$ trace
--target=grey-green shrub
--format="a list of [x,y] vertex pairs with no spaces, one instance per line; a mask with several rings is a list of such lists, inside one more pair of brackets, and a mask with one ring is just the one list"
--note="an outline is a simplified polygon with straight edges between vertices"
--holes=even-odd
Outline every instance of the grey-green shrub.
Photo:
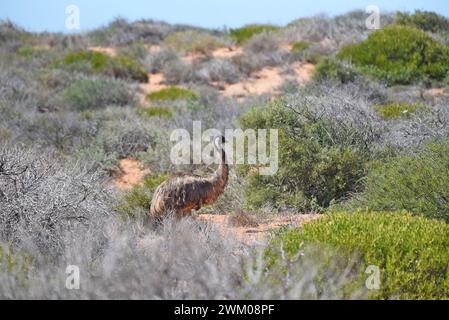
[[425,149],[417,154],[398,156],[377,161],[372,164],[364,183],[364,191],[353,199],[341,205],[346,208],[368,208],[372,210],[405,210],[417,214],[422,214],[431,218],[439,218],[449,221],[449,144],[447,140],[429,143]]
[[127,56],[120,55],[113,57],[111,57],[104,53],[89,51],[76,51],[67,53],[62,59],[55,62],[55,66],[65,69],[82,72],[90,74],[100,74],[117,78],[131,80],[145,83],[148,82],[148,75],[142,64]]
[[133,96],[128,90],[125,83],[117,80],[98,78],[94,78],[90,79],[85,79],[76,81],[67,88],[64,92],[64,97],[65,99],[73,109],[81,111],[91,109],[97,109],[106,107],[110,105],[123,106],[133,103]]
[[398,12],[396,16],[396,23],[402,25],[411,26],[427,31],[435,33],[442,31],[448,32],[449,28],[449,19],[445,18],[445,17],[434,12],[428,11],[417,10],[412,14]]
[[340,83],[344,83],[353,82],[359,77],[359,73],[350,65],[337,60],[333,58],[325,58],[319,62],[316,68],[314,75],[314,79],[318,81],[334,81]]
[[396,84],[409,84],[413,82],[426,81],[442,81],[446,75],[449,69],[449,47],[435,40],[423,31],[409,26],[392,25],[380,30],[374,32],[369,35],[368,39],[358,44],[349,45],[341,49],[338,54],[338,58],[349,61],[365,73],[376,77],[386,82],[391,85]]
[[225,46],[226,44],[225,40],[218,37],[209,33],[204,31],[189,30],[170,33],[164,40],[164,44],[169,48],[175,51],[180,52],[206,53],[217,48]]
[[241,118],[241,124],[244,129],[279,129],[279,171],[273,176],[261,176],[254,172],[248,174],[246,189],[248,206],[258,208],[267,205],[277,208],[291,207],[301,211],[318,210],[329,205],[332,201],[340,199],[355,191],[359,181],[365,174],[365,162],[371,158],[371,143],[377,139],[376,130],[369,124],[365,127],[359,127],[355,124],[360,122],[362,117],[375,120],[374,111],[368,110],[369,106],[353,106],[349,103],[341,101],[336,101],[337,105],[320,98],[298,94],[289,99],[279,100],[266,106],[253,109]]

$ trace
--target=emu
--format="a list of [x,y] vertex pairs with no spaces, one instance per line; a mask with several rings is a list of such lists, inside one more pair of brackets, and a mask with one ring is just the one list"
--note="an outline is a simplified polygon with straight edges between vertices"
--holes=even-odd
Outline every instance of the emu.
[[159,219],[172,212],[179,218],[190,215],[193,209],[198,210],[204,205],[210,205],[214,203],[223,192],[228,182],[229,170],[228,164],[226,164],[226,155],[224,149],[225,138],[221,136],[214,139],[214,146],[220,153],[220,162],[216,171],[208,177],[203,177],[195,175],[180,174],[174,175],[169,178],[156,188],[151,204],[150,211],[150,217]]

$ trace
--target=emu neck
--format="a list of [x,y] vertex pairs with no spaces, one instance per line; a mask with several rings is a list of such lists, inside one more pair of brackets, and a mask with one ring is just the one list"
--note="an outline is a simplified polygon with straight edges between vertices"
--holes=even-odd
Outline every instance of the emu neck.
[[229,168],[228,164],[226,164],[226,155],[224,150],[221,150],[220,164],[215,172],[212,176],[211,178],[211,182],[219,189],[223,190],[227,183],[228,182]]

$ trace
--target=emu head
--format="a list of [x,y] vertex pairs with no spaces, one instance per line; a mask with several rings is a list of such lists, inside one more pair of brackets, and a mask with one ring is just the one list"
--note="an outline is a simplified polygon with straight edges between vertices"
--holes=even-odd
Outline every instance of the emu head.
[[223,150],[224,145],[226,142],[226,140],[224,136],[220,135],[221,136],[217,136],[214,140],[214,144],[217,150]]

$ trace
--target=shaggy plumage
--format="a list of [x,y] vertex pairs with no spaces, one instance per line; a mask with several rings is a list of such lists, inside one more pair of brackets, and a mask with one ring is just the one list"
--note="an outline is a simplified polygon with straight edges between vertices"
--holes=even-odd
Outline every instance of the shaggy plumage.
[[[212,205],[223,192],[228,181],[229,168],[226,162],[226,156],[223,145],[219,148],[216,142],[215,147],[221,152],[220,163],[216,171],[211,175],[207,177],[203,177],[195,175],[175,175],[171,177],[158,186],[153,196],[150,211],[152,217],[160,218],[173,211],[178,217],[189,215],[193,209],[198,210],[204,205]],[[221,136],[222,144],[224,143],[224,138]]]

